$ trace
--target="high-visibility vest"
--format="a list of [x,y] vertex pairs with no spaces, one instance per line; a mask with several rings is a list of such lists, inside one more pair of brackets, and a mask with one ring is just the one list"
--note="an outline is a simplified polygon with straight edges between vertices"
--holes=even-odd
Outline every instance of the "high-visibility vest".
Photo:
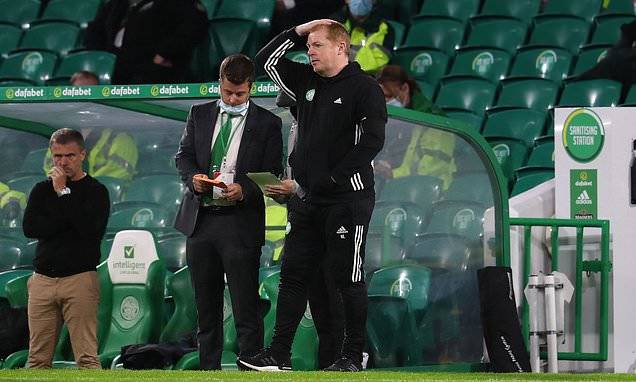
[[356,60],[360,65],[362,70],[368,73],[375,73],[388,64],[390,58],[390,54],[383,45],[385,39],[389,31],[389,26],[385,21],[380,22],[379,26],[377,31],[369,32],[365,31],[362,27],[357,26],[351,30],[352,26],[350,20],[346,20],[345,27],[350,35],[350,46]]
[[138,158],[138,150],[133,137],[126,133],[115,133],[111,128],[103,130],[99,139],[93,148],[91,148],[88,156],[89,170],[89,174],[94,177],[106,176],[130,181],[134,176]]
[[[266,218],[266,227],[286,227],[287,223],[287,209],[285,205],[281,205],[270,198],[266,196],[265,200],[266,210],[265,208]],[[273,261],[278,261],[280,257],[283,247],[286,234],[286,229],[266,229],[265,234],[265,240],[273,243],[275,247],[273,257]]]

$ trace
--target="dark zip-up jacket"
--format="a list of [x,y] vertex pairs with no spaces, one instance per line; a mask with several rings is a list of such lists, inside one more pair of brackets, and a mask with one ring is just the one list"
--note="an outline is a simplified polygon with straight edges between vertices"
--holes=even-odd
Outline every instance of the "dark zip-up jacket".
[[277,85],[296,102],[298,110],[298,131],[297,142],[289,159],[295,179],[308,194],[313,204],[330,204],[374,196],[374,180],[371,162],[384,145],[384,130],[387,118],[384,95],[376,80],[362,71],[357,63],[350,63],[334,77],[320,77],[310,65],[300,64],[284,58],[285,53],[298,44],[306,44],[306,39],[298,35],[293,28],[278,35],[257,54],[256,61]]

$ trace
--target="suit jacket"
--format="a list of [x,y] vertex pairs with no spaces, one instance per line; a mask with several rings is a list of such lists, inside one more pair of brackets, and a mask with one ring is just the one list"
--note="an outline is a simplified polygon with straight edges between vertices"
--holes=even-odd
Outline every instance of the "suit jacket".
[[[282,174],[282,147],[281,118],[250,101],[237,159],[234,181],[242,186],[244,200],[237,203],[234,213],[240,221],[240,238],[246,246],[260,246],[264,244],[265,211],[263,196],[259,188],[245,174],[249,172],[270,172],[276,175]],[[200,173],[209,174],[209,167],[212,139],[219,111],[217,101],[192,105],[176,157],[176,164],[182,181],[187,186],[175,222],[175,228],[189,237],[194,233],[202,195],[195,192],[192,182],[193,175]]]

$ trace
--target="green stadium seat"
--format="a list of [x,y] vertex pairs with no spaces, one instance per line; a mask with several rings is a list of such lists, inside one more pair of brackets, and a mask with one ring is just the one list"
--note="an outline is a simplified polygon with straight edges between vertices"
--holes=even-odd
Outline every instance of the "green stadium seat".
[[457,50],[454,62],[448,75],[453,75],[474,76],[484,78],[491,81],[497,82],[504,77],[507,72],[511,57],[507,51],[495,48],[475,47],[465,47]]
[[422,339],[418,338],[417,324],[428,308],[428,301],[431,271],[427,268],[415,265],[408,266],[396,266],[380,269],[373,274],[369,283],[368,292],[369,296],[367,326],[368,345],[370,352],[370,361],[375,368],[408,366],[421,365],[421,354],[423,346]]
[[36,86],[36,82],[28,80],[24,79],[26,80],[0,80],[0,87],[19,87],[32,86]]
[[567,50],[554,46],[544,46],[542,47],[528,47],[520,48],[514,60],[508,77],[535,77],[546,78],[558,82],[567,76],[572,60],[572,54]]
[[[162,309],[164,294],[165,267],[157,254],[155,243],[151,233],[147,231],[121,231],[116,234],[108,259],[97,267],[98,276],[100,283],[100,301],[98,311],[98,353],[103,367],[109,368],[113,358],[121,352],[121,347],[130,344],[157,342],[161,333],[162,323]],[[138,266],[132,271],[129,266],[120,266],[131,262],[144,265]],[[131,246],[134,252],[129,252]]]
[[503,173],[508,180],[508,185],[511,186],[514,179],[514,172],[525,164],[528,154],[528,149],[527,145],[524,141],[510,138],[486,137],[486,139],[490,145],[500,166]]
[[544,111],[552,107],[556,102],[559,90],[559,85],[550,80],[541,78],[534,78],[526,79],[520,78],[518,79],[507,79],[500,82],[500,90],[496,104],[496,108],[527,108],[540,111]]
[[7,55],[11,51],[17,48],[19,42],[22,35],[22,30],[18,27],[14,25],[10,24],[0,23],[0,55]]
[[21,259],[24,249],[26,243],[18,239],[7,237],[0,237],[0,272],[10,271],[21,268],[22,261]]
[[464,123],[468,126],[473,129],[477,132],[480,132],[484,117],[483,115],[479,115],[469,111],[451,110],[446,112],[447,117],[458,120]]
[[516,52],[517,47],[521,46],[526,38],[527,30],[527,24],[517,19],[500,17],[475,17],[470,20],[470,26],[466,46],[478,46],[503,49],[513,54]]
[[122,201],[127,202],[153,202],[165,207],[167,209],[172,209],[176,210],[179,206],[183,195],[184,187],[178,177],[173,175],[158,174],[156,175],[149,175],[135,178],[130,185],[122,197]]
[[7,80],[25,80],[32,81],[38,85],[43,85],[46,80],[52,76],[56,64],[57,58],[55,54],[47,51],[21,51],[15,53],[9,54],[0,66],[0,79]]
[[476,242],[483,237],[483,218],[486,207],[480,203],[472,201],[443,200],[437,202],[433,205],[431,217],[429,224],[426,229],[426,234],[436,233],[453,234],[468,238]]
[[391,236],[387,238],[381,233],[372,232],[367,235],[365,251],[364,271],[367,277],[380,268],[401,264],[404,261],[405,251],[398,238]]
[[[258,33],[257,38],[260,42],[264,42],[269,34],[270,28],[275,6],[275,0],[253,0],[247,2],[243,1],[239,2],[235,1],[222,1],[218,9],[215,17],[222,17],[246,19],[255,22],[257,27]],[[236,39],[239,36],[233,35],[232,37]]]
[[439,49],[450,55],[462,42],[465,28],[462,22],[453,18],[437,17],[417,16],[413,18],[403,46],[409,47],[432,48]]
[[397,49],[401,45],[404,40],[406,29],[405,25],[397,21],[391,20],[386,20],[387,24],[393,29],[394,35],[394,44],[393,49]]
[[518,170],[516,176],[516,180],[513,186],[510,196],[515,196],[549,180],[554,178],[554,169],[534,169],[522,169]]
[[6,182],[8,186],[9,186],[11,190],[14,190],[25,193],[27,196],[31,191],[35,184],[44,180],[45,180],[45,176],[42,172],[40,175],[27,175],[12,179]]
[[65,55],[71,50],[75,48],[80,32],[80,28],[74,23],[59,21],[39,21],[32,24],[31,28],[25,31],[19,46],[20,50],[46,50],[54,52],[61,55]]
[[466,110],[471,111],[479,115],[483,115],[485,111],[493,102],[496,89],[496,85],[487,80],[478,78],[473,78],[461,76],[445,77],[440,81],[439,88],[435,101],[436,105],[444,109]]
[[159,239],[157,242],[158,252],[161,259],[163,260],[167,270],[174,272],[186,266],[186,237],[182,235],[177,236],[173,236]]
[[484,2],[479,16],[505,16],[519,19],[529,23],[533,17],[537,15],[541,4],[541,0],[517,0],[513,1],[509,0],[484,0]]
[[437,177],[422,175],[416,175],[397,178],[387,181],[381,194],[378,199],[379,201],[394,202],[408,202],[413,203],[422,207],[427,207],[433,202],[439,199],[441,191],[441,180]]
[[39,0],[23,0],[19,1],[11,0],[0,0],[0,22],[5,22],[14,24],[18,26],[27,25],[31,22],[37,19],[41,5]]
[[168,294],[173,298],[175,306],[174,312],[162,331],[160,338],[160,342],[177,341],[186,335],[192,334],[197,329],[197,319],[198,315],[189,271],[187,266],[175,272],[173,277],[166,279],[166,286]]
[[454,18],[464,22],[470,17],[478,13],[480,4],[480,0],[447,0],[443,1],[425,1],[420,10],[419,15],[424,16],[442,16]]
[[55,73],[55,77],[66,77],[70,78],[74,73],[82,70],[89,71],[97,75],[101,84],[110,84],[111,77],[114,67],[116,56],[110,52],[102,51],[94,51],[85,50],[74,52],[69,54],[61,60],[60,64]]
[[95,17],[103,0],[83,0],[79,2],[72,0],[52,0],[48,2],[42,14],[41,19],[48,20],[53,19],[75,22],[83,28],[85,28]]
[[44,175],[43,165],[46,154],[49,149],[47,148],[43,148],[30,151],[26,156],[22,162],[20,169],[20,173],[32,175]]
[[467,172],[465,173],[457,174],[443,197],[446,200],[464,200],[475,201],[487,206],[493,206],[494,191],[491,182],[491,180],[486,172]]
[[161,146],[153,148],[147,148],[140,150],[138,163],[137,166],[137,172],[139,177],[143,177],[151,175],[170,174],[176,178],[178,175],[174,158],[176,151],[175,147],[178,147],[178,141],[173,145]]
[[623,105],[624,106],[636,105],[636,87],[632,85],[629,90],[625,98],[625,101]]
[[218,79],[218,70],[222,59],[231,54],[236,53],[243,53],[249,56],[255,56],[258,45],[258,34],[255,21],[237,18],[221,17],[214,17],[210,22],[206,38],[194,48],[190,68],[192,80],[203,82],[211,81]]
[[600,12],[602,0],[579,0],[575,1],[548,1],[545,6],[542,13],[546,15],[566,15],[579,17],[590,21]]
[[417,86],[418,84],[419,89],[423,95],[430,99],[432,99],[435,93],[436,87],[436,85],[426,82],[427,81],[416,80]]
[[601,4],[601,13],[609,13],[630,14],[634,14],[634,9],[633,0],[611,0],[607,1],[603,1]]
[[438,82],[441,77],[446,73],[449,62],[449,56],[445,53],[436,49],[427,49],[404,47],[394,51],[390,63],[399,65],[406,70],[410,77],[416,80],[422,80],[434,85]]
[[527,109],[509,109],[487,113],[488,114],[482,130],[482,135],[487,138],[494,137],[513,138],[525,141],[528,146],[534,145],[534,140],[543,134],[546,121],[546,113],[542,111]]
[[110,177],[104,176],[100,176],[95,178],[106,187],[108,191],[111,205],[121,202],[122,196],[124,192],[126,184],[126,181],[119,178]]
[[428,233],[419,236],[413,246],[410,252],[407,253],[407,259],[414,261],[423,266],[435,271],[464,271],[470,269],[476,269],[483,262],[480,252],[476,246],[474,240],[470,238],[455,234],[447,233]]
[[572,106],[589,107],[608,107],[618,105],[622,86],[620,82],[604,79],[590,80],[578,81],[565,84],[558,105],[562,107]]
[[222,1],[223,0],[200,0],[202,5],[206,8],[208,19],[210,19],[214,18],[219,7]]
[[[528,45],[548,45],[561,47],[575,54],[578,50],[587,40],[590,28],[590,23],[582,18],[571,16],[561,16],[539,15],[534,18],[534,26],[529,40]],[[569,2],[562,2],[556,1],[550,3],[571,3]]]
[[418,234],[422,233],[429,216],[430,206],[426,207],[422,207],[412,203],[406,202],[387,202],[377,201],[371,217],[369,228],[369,234],[377,234],[382,236],[384,243],[389,243],[392,237],[397,238],[402,247],[407,248],[412,244]]
[[165,228],[173,226],[174,216],[174,212],[169,210],[164,206],[157,203],[149,202],[121,202],[116,204],[111,208],[111,212],[107,226],[109,230],[118,229],[141,228],[145,229],[156,228]]
[[529,157],[525,168],[550,168],[554,169],[554,139],[540,141],[538,140]]
[[595,66],[599,62],[606,57],[608,51],[611,46],[609,45],[589,45],[581,48],[574,69],[571,73],[572,76],[576,76],[581,74]]
[[620,38],[621,31],[620,27],[624,24],[627,24],[636,19],[636,16],[632,15],[601,14],[594,18],[594,30],[590,40],[590,44],[601,44],[614,45]]

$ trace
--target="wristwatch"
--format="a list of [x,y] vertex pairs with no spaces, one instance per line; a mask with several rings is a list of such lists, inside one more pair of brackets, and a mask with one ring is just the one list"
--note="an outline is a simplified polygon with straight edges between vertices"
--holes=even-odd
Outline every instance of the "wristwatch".
[[60,196],[71,194],[71,189],[67,187],[66,187],[59,191],[56,191],[58,197],[62,197]]

